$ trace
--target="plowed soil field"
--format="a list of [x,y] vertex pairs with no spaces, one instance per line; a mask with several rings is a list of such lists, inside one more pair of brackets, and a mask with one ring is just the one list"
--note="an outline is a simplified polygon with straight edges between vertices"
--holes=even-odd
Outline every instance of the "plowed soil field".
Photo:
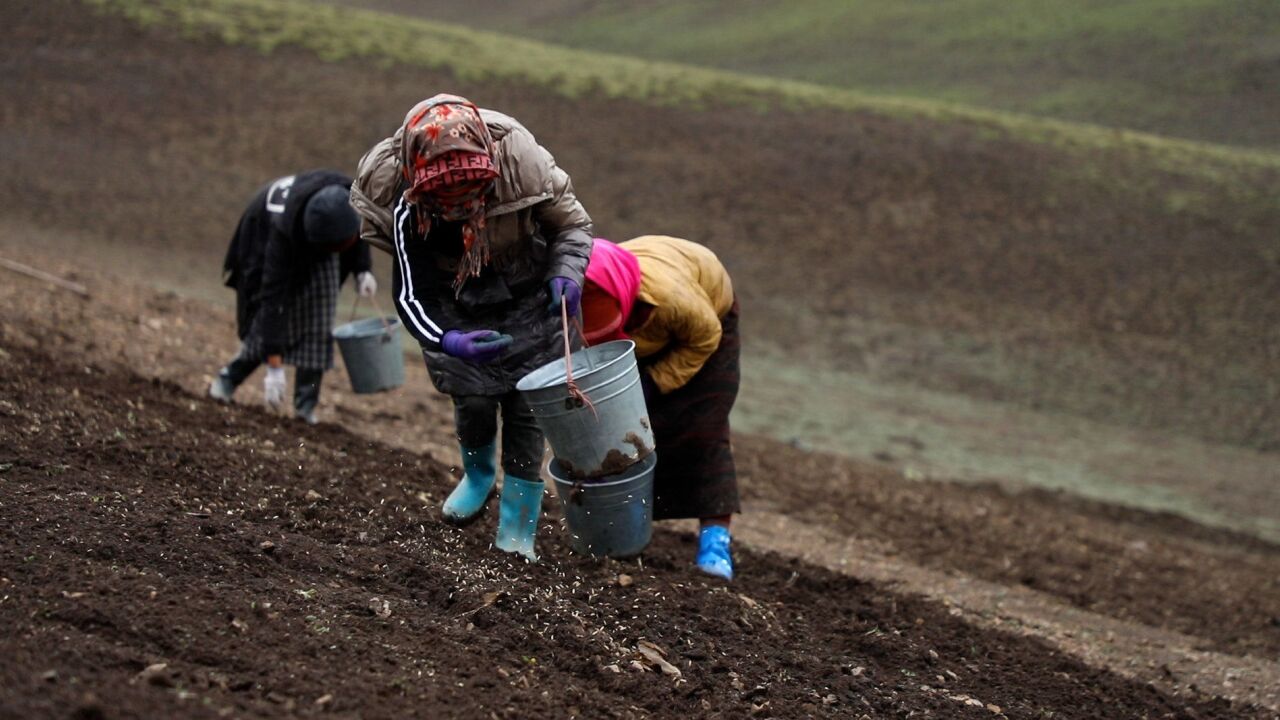
[[[704,241],[726,257],[744,299],[750,342],[823,366],[893,366],[893,373],[1001,401],[1039,403],[1252,445],[1263,459],[1275,436],[1274,331],[1274,269],[1254,261],[1272,210],[1242,207],[1235,223],[1161,210],[1161,190],[1121,204],[1081,179],[1077,195],[1049,197],[1037,182],[1063,160],[1051,150],[916,119],[712,108],[651,108],[615,98],[549,98],[535,88],[454,78],[440,71],[326,62],[289,48],[268,55],[97,15],[75,1],[0,6],[8,36],[0,60],[0,255],[85,284],[86,297],[0,269],[0,718],[293,717],[743,717],[1280,718],[1280,548],[1250,535],[1050,492],[911,480],[902,472],[750,434],[734,436],[746,512],[734,522],[739,577],[723,584],[692,571],[693,538],[684,525],[663,525],[639,561],[594,562],[565,549],[556,498],[547,495],[537,565],[518,562],[492,549],[493,514],[462,530],[441,523],[438,506],[458,474],[449,406],[412,362],[404,388],[377,397],[351,395],[341,367],[326,379],[319,427],[306,427],[260,410],[256,376],[230,406],[203,398],[211,374],[235,349],[234,323],[216,266],[241,205],[263,179],[317,164],[348,168],[423,95],[454,88],[518,115],[557,151],[605,236],[667,231]],[[1001,365],[995,337],[1044,365],[1026,385],[989,382],[970,370]],[[966,364],[906,343],[919,330],[971,333]],[[1177,182],[1110,157],[1101,167],[1154,188]],[[1173,278],[1212,278],[1165,295],[1162,283]],[[1204,486],[1228,494],[1233,477],[1205,477]],[[1229,299],[1211,292],[1222,285],[1243,288]]]
[[427,458],[366,440],[335,426],[300,428],[252,409],[222,406],[185,394],[178,387],[5,342],[0,383],[1,622],[0,716],[15,717],[291,716],[330,713],[351,717],[860,717],[1267,717],[1266,713],[1219,700],[1177,697],[1083,664],[1035,640],[967,625],[944,605],[767,553],[740,551],[741,577],[729,586],[690,571],[688,537],[663,531],[640,562],[597,563],[568,555],[552,521],[542,527],[542,563],[516,562],[491,549],[492,520],[458,531],[439,520],[436,504],[449,487],[450,468]]

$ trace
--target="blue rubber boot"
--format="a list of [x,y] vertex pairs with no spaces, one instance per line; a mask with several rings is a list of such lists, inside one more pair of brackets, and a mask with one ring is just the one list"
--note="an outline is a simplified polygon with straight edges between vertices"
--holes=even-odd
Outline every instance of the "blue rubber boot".
[[464,476],[443,504],[442,512],[445,520],[454,524],[464,524],[473,520],[480,514],[489,498],[493,495],[496,478],[496,441],[479,448],[461,448]]
[[696,560],[698,568],[708,574],[731,580],[733,576],[733,565],[730,549],[731,536],[728,528],[721,525],[707,525],[701,529],[699,541],[699,549]]
[[526,480],[506,474],[504,478],[500,502],[499,523],[494,545],[501,550],[520,554],[532,563],[538,559],[534,547],[538,521],[540,517],[544,483],[540,480]]

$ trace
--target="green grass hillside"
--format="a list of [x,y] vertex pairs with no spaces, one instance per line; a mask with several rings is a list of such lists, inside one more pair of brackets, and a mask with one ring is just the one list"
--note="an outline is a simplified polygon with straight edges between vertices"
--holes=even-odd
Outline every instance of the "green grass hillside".
[[[462,80],[518,81],[570,98],[590,94],[668,105],[742,104],[762,109],[868,111],[886,115],[953,123],[987,136],[1043,144],[1074,156],[1073,166],[1060,172],[1089,179],[1111,192],[1126,194],[1135,190],[1131,178],[1118,185],[1115,176],[1094,163],[1102,155],[1123,156],[1128,164],[1206,183],[1259,209],[1276,207],[1280,201],[1259,178],[1280,169],[1280,153],[1175,139],[939,101],[865,94],[811,83],[740,74],[675,63],[645,61],[623,55],[562,48],[555,45],[438,22],[408,19],[391,14],[326,6],[305,0],[85,0],[88,4],[129,17],[144,25],[165,24],[193,37],[216,37],[231,44],[247,44],[265,52],[289,46],[310,50],[325,59],[361,58],[383,64],[395,63],[447,70]],[[1198,189],[1169,191],[1164,200],[1172,210],[1213,215],[1218,207]],[[540,6],[549,16],[573,3],[559,0]],[[479,7],[497,0],[477,0]]]
[[652,0],[643,4],[618,0],[554,0],[522,4],[506,0],[330,0],[465,24],[569,46],[786,78],[870,92],[949,101],[1232,144],[1280,148],[1280,2],[1272,0],[966,0],[904,2],[900,0]]

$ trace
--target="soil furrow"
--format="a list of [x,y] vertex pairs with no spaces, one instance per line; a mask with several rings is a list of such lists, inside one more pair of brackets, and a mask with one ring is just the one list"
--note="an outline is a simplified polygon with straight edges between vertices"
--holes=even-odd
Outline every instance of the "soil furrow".
[[[335,426],[289,427],[260,412],[192,399],[174,386],[62,361],[6,343],[0,389],[8,411],[0,420],[3,448],[0,496],[7,520],[0,559],[5,588],[5,700],[7,712],[46,710],[144,717],[158,712],[289,714],[327,709],[351,714],[394,715],[412,707],[453,708],[462,716],[647,716],[678,712],[700,716],[844,717],[930,711],[952,717],[1055,716],[1265,717],[1265,713],[1218,700],[1176,697],[1086,666],[1036,641],[970,625],[939,604],[769,554],[742,553],[743,576],[728,588],[687,570],[688,541],[679,534],[661,532],[642,564],[593,563],[565,553],[550,522],[543,529],[543,563],[513,563],[488,547],[493,519],[461,532],[442,523],[418,495],[446,489],[445,469],[432,461],[359,438]],[[675,680],[633,664],[641,640],[657,644],[683,675]],[[164,459],[145,450],[161,444],[178,451]],[[39,465],[15,458],[59,459]]]

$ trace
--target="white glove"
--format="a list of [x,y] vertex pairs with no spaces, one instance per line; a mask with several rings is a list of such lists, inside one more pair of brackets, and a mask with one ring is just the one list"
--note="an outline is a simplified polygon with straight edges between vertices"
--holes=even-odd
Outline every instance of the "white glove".
[[365,298],[370,298],[374,296],[377,290],[377,281],[371,272],[360,272],[356,278],[358,296]]
[[264,395],[266,404],[270,407],[277,408],[283,405],[286,392],[286,379],[284,367],[268,367],[264,379]]

